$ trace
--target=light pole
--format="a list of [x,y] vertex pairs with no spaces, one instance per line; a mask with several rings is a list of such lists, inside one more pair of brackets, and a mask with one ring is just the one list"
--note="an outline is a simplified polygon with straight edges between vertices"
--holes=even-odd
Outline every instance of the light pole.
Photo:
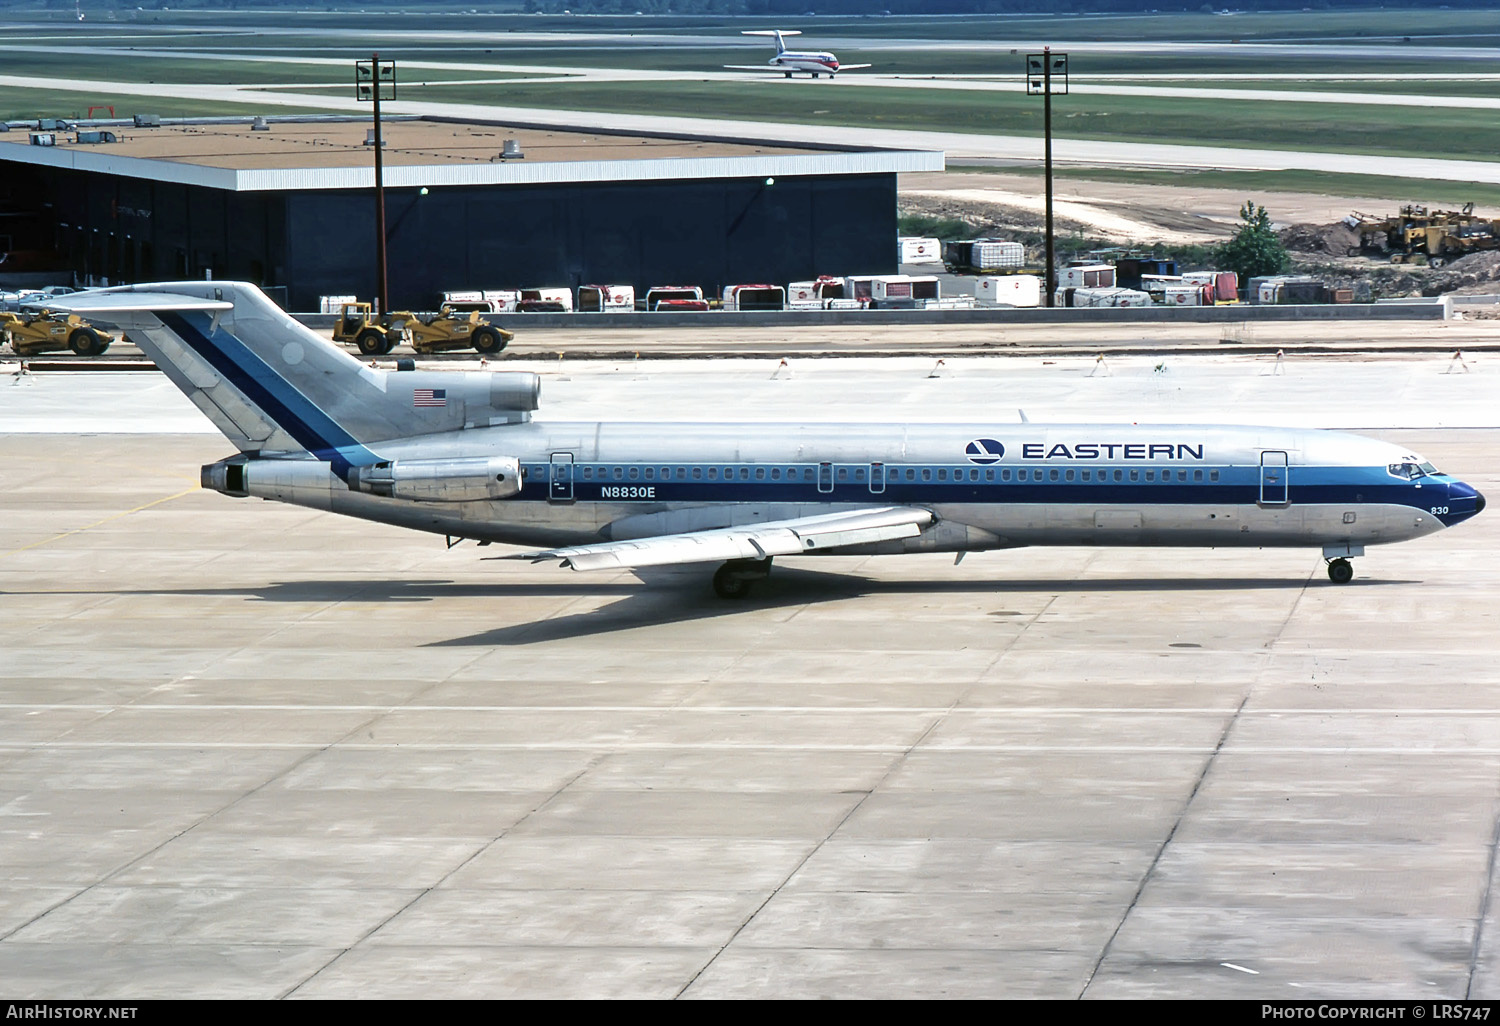
[[383,315],[389,311],[388,292],[386,223],[383,177],[383,149],[381,133],[380,104],[382,99],[392,100],[396,99],[396,83],[395,64],[393,60],[380,60],[377,54],[372,54],[372,59],[356,61],[356,99],[373,103],[373,137],[375,180],[375,218],[377,273],[376,289],[379,309],[379,313]]
[[1027,95],[1041,94],[1044,99],[1045,198],[1045,306],[1054,307],[1056,284],[1054,244],[1051,98],[1055,90],[1059,95],[1068,95],[1067,53],[1052,53],[1049,46],[1040,54],[1027,54]]

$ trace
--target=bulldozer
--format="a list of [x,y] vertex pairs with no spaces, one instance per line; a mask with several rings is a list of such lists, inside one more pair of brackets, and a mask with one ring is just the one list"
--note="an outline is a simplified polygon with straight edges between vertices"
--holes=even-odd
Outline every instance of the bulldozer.
[[59,317],[46,310],[34,314],[7,312],[0,312],[0,332],[9,340],[12,350],[19,356],[28,357],[41,353],[69,349],[81,356],[96,356],[104,353],[115,339],[113,335],[94,327],[75,314]]
[[365,355],[377,356],[389,353],[398,343],[407,342],[420,354],[468,348],[487,355],[498,353],[515,337],[513,333],[484,322],[476,310],[460,311],[445,303],[436,314],[424,316],[408,311],[394,311],[381,318],[375,317],[370,302],[344,303],[333,333],[334,342],[352,343]]
[[1471,201],[1459,211],[1428,210],[1425,206],[1410,204],[1402,206],[1397,215],[1383,219],[1356,212],[1350,220],[1360,235],[1360,246],[1350,249],[1350,255],[1386,255],[1392,262],[1401,263],[1425,260],[1430,266],[1438,267],[1448,260],[1479,251],[1500,248],[1500,225],[1474,215],[1474,205]]

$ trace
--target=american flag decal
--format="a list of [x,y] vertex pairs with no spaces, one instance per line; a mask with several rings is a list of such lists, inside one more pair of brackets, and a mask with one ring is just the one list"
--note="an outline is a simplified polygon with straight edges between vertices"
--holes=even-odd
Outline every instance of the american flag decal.
[[414,407],[446,407],[446,389],[418,388],[414,390],[413,401]]

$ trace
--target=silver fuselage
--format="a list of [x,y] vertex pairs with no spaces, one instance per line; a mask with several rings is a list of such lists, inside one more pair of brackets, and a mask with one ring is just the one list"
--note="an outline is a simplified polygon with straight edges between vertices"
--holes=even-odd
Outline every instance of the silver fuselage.
[[936,523],[912,538],[834,552],[959,551],[1037,545],[1317,546],[1328,550],[1412,539],[1461,521],[1477,512],[1475,490],[1442,473],[1407,479],[1390,469],[1418,458],[1394,445],[1342,432],[1191,425],[625,423],[530,423],[474,428],[369,445],[385,461],[503,456],[518,459],[523,483],[515,495],[495,500],[413,501],[354,492],[323,463],[306,457],[231,460],[248,465],[238,494],[256,495],[361,518],[476,540],[552,547],[791,519],[839,509],[897,505],[930,508]]

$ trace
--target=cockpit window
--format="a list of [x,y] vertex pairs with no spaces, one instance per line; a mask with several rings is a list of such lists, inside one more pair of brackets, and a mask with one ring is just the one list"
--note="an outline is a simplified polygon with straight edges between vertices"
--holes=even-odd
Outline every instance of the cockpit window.
[[1413,458],[1397,463],[1388,464],[1388,472],[1393,476],[1409,480],[1415,480],[1426,476],[1435,475],[1440,473],[1434,465],[1427,461],[1418,462]]

